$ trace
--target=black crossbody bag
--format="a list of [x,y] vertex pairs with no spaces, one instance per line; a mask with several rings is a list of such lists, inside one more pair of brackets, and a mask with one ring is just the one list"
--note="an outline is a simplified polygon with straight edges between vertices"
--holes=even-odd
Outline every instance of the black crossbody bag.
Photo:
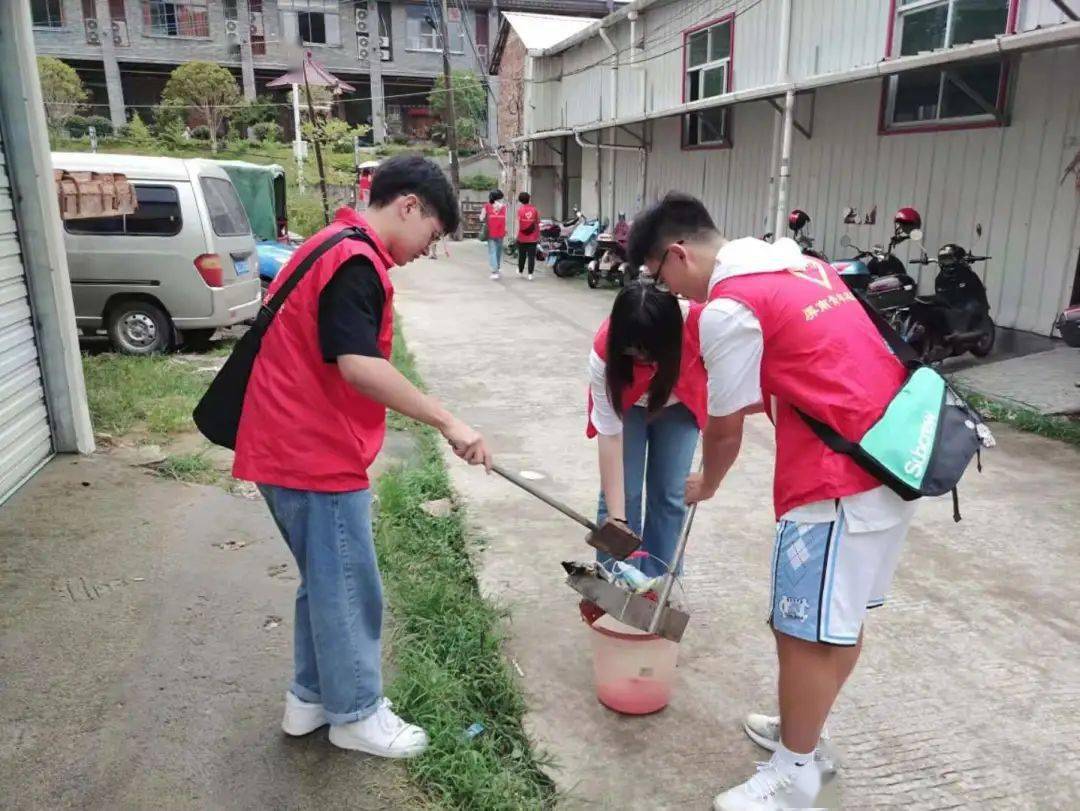
[[273,320],[288,296],[319,258],[345,239],[359,239],[375,247],[369,236],[361,228],[349,227],[336,233],[314,248],[300,263],[270,299],[262,305],[252,327],[243,335],[195,408],[193,414],[194,421],[200,432],[213,443],[234,450],[246,391],[263,338]]

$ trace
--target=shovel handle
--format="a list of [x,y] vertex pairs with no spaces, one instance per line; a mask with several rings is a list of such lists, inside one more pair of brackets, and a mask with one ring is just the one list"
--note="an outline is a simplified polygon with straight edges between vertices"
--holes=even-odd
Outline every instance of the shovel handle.
[[500,476],[577,522],[590,531],[594,532],[598,530],[597,525],[592,521],[565,504],[550,496],[537,488],[531,483],[497,464],[493,464],[491,469]]
[[656,634],[667,608],[667,604],[675,581],[675,573],[683,558],[687,544],[690,531],[695,517],[698,504],[694,503],[688,509],[675,551],[669,564],[668,571],[665,576],[657,604],[648,631],[651,633]]

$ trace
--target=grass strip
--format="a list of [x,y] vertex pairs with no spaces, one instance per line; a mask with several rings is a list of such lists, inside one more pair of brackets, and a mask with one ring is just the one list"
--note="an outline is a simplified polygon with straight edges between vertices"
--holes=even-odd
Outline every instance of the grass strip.
[[[557,795],[553,783],[541,769],[544,760],[533,754],[522,724],[526,705],[501,649],[500,612],[481,597],[467,551],[468,538],[462,515],[456,510],[446,517],[434,518],[420,508],[425,501],[454,497],[435,431],[413,423],[410,429],[418,437],[419,459],[382,475],[378,482],[379,508],[376,537],[379,560],[394,619],[394,658],[398,674],[389,693],[404,715],[424,725],[433,741],[427,754],[408,763],[413,778],[436,806],[451,809],[536,809],[553,807]],[[399,335],[395,360],[405,375],[417,382],[415,366]],[[470,740],[465,730],[478,721],[485,731]]]
[[192,430],[191,412],[205,391],[211,377],[209,373],[198,371],[194,365],[165,355],[141,357],[105,353],[97,355],[83,355],[83,366],[90,412],[94,430],[116,436],[130,433],[135,427],[143,427],[151,435],[166,436]]
[[1008,405],[968,391],[963,391],[965,398],[986,418],[992,421],[1004,423],[1023,431],[1034,433],[1047,438],[1063,441],[1076,446],[1080,446],[1080,419],[1063,416],[1048,416],[1018,405]]

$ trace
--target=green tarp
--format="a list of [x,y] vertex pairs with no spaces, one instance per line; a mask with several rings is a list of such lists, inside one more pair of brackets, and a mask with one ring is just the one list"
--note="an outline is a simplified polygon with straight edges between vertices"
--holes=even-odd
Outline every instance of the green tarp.
[[263,165],[239,161],[214,161],[226,171],[234,185],[251,223],[252,229],[258,240],[272,241],[277,238],[277,231],[274,184],[275,177],[284,176],[284,169],[277,164]]

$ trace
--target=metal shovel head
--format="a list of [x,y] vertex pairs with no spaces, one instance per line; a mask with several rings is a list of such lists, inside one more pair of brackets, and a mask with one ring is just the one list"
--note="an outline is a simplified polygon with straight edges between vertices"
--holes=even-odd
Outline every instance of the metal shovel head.
[[642,540],[628,528],[615,522],[608,521],[602,524],[598,529],[587,536],[586,541],[590,546],[619,560],[624,560],[640,547]]
[[[573,569],[564,563],[568,573],[567,584],[581,595],[620,622],[644,632],[649,631],[655,611],[661,610],[657,602],[644,595],[636,594],[604,580],[587,571],[582,567]],[[689,613],[673,607],[669,603],[663,611],[661,621],[656,631],[656,635],[676,643],[680,642],[689,620]]]

